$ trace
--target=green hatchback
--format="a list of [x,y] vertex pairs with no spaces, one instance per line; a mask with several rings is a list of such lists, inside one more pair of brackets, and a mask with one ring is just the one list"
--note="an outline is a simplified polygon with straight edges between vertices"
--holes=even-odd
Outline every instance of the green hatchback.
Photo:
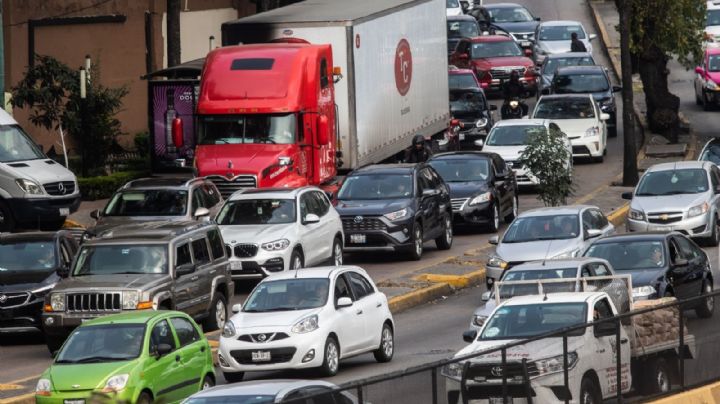
[[211,349],[206,338],[192,318],[182,312],[145,310],[96,318],[83,324],[73,331],[57,354],[53,363],[43,374],[36,385],[36,403],[83,404],[98,393],[124,402],[148,404],[156,400],[169,403],[178,402],[200,390],[213,386],[215,379]]

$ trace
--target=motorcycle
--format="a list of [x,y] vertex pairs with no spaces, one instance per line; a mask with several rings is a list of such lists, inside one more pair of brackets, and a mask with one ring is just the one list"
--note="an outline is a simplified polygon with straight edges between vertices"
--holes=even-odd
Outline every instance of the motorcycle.
[[501,117],[503,120],[508,119],[521,119],[525,115],[528,108],[526,104],[518,97],[513,97],[507,102],[503,104],[501,111]]

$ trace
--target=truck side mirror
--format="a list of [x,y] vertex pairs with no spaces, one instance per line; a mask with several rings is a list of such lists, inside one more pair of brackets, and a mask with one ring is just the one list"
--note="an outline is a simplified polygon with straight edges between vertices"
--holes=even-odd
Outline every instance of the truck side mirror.
[[621,194],[621,198],[627,200],[632,200],[633,194],[632,192],[624,192]]
[[330,139],[329,135],[330,133],[329,120],[326,115],[320,115],[318,118],[318,128],[317,141],[319,145],[324,146],[328,145],[330,143]]
[[172,139],[174,144],[177,149],[183,147],[184,141],[184,136],[183,123],[181,118],[177,117],[172,120]]
[[477,336],[477,331],[473,330],[468,330],[463,333],[463,339],[465,342],[472,343],[475,339]]

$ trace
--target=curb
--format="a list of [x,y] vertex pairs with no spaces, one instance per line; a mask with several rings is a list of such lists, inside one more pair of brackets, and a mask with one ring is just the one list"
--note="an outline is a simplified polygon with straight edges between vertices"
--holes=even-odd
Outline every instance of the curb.
[[36,402],[35,397],[35,392],[29,393],[14,397],[6,399],[0,399],[0,404],[33,404]]
[[716,382],[705,386],[670,396],[649,402],[653,404],[697,404],[720,403],[720,382]]
[[71,219],[66,219],[62,227],[64,229],[68,229],[77,228],[86,229],[86,226],[82,225],[82,224]]
[[485,279],[486,269],[482,266],[480,269],[464,275],[451,275],[429,274],[421,274],[414,278],[417,280],[435,283],[445,283],[456,289],[466,288],[480,283]]
[[450,294],[453,292],[453,288],[447,283],[438,283],[433,285],[415,290],[405,294],[391,298],[388,303],[390,311],[394,314],[405,310]]

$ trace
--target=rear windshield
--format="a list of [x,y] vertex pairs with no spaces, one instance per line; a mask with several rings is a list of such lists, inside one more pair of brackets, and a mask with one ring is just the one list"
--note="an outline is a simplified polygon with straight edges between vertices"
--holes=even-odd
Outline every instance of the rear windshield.
[[567,26],[544,26],[540,28],[539,33],[539,40],[544,41],[571,41],[571,35],[573,32],[577,34],[578,39],[585,39],[585,34],[581,26],[577,25],[569,25]]
[[478,92],[451,92],[449,96],[451,113],[462,112],[472,112],[479,113],[487,109],[484,96]]
[[572,93],[587,93],[604,92],[608,91],[610,85],[605,75],[600,73],[591,73],[588,74],[556,75],[553,81],[553,87],[555,92],[559,94]]
[[181,216],[186,214],[188,206],[188,192],[184,190],[130,190],[116,193],[113,197],[105,209],[104,216]]
[[586,119],[595,117],[593,106],[589,98],[574,98],[563,98],[543,99],[536,105],[536,109],[533,118],[557,119]]
[[479,86],[476,80],[473,76],[473,73],[468,73],[464,74],[449,74],[449,90],[457,89],[478,88]]

